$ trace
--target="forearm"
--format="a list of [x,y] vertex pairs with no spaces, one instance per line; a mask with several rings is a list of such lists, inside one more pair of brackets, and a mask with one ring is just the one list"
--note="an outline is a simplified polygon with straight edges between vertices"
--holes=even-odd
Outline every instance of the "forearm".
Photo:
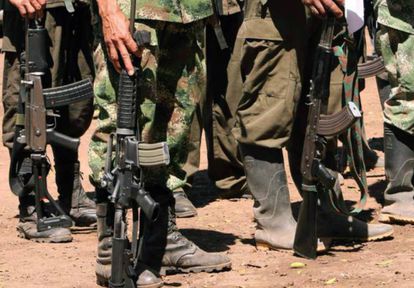
[[130,31],[129,30],[129,22],[123,13],[115,0],[97,0],[98,7],[101,20],[104,39],[108,52],[109,58],[117,71],[121,70],[120,56],[125,68],[131,76],[134,72],[133,66],[130,59],[130,53],[134,54],[139,57],[141,55],[137,45],[133,39]]

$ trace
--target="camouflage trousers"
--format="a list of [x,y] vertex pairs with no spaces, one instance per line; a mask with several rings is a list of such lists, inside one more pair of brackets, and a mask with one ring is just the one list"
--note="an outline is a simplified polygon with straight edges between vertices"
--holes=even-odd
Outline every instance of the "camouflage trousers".
[[[186,173],[182,168],[187,159],[189,150],[191,146],[190,128],[200,96],[204,93],[206,83],[203,35],[204,21],[200,21],[189,24],[182,24],[163,22],[147,21],[145,24],[141,23],[137,25],[137,29],[150,31],[151,35],[151,44],[143,53],[141,64],[143,73],[140,82],[140,127],[143,141],[150,143],[162,141],[167,141],[171,158],[170,165],[165,169],[149,169],[146,173],[146,182],[152,184],[165,185],[172,190],[182,187],[186,184]],[[106,151],[106,143],[110,134],[116,131],[116,91],[118,74],[114,70],[112,65],[107,61],[104,49],[100,46],[95,52],[97,73],[94,85],[96,106],[98,110],[98,122],[89,149],[89,162],[92,172],[89,180],[98,188],[102,177]]]
[[377,40],[377,44],[381,54],[384,59],[386,69],[388,73],[388,77],[391,87],[391,92],[384,104],[384,121],[389,124],[393,125],[400,129],[414,135],[414,49],[414,35],[385,26],[381,26]]

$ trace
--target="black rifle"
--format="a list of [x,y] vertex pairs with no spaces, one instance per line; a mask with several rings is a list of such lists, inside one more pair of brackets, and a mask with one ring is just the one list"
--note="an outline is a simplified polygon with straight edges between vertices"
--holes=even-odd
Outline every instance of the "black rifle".
[[323,21],[323,28],[321,38],[316,52],[311,81],[309,112],[301,165],[303,198],[303,202],[300,208],[294,243],[294,252],[298,255],[306,258],[315,259],[317,255],[317,212],[318,192],[324,189],[331,189],[335,186],[336,179],[326,167],[323,162],[325,157],[326,149],[327,137],[337,136],[353,125],[361,116],[360,111],[353,102],[349,102],[347,106],[337,113],[332,115],[327,115],[327,107],[329,95],[332,58],[333,54],[332,49],[332,44],[335,21],[334,17],[329,17]]
[[[142,168],[169,165],[169,154],[167,142],[149,144],[141,142],[138,116],[140,99],[138,85],[141,71],[139,58],[131,57],[134,67],[134,74],[130,77],[126,70],[122,69],[119,80],[117,103],[117,124],[116,133],[111,135],[108,141],[105,170],[101,186],[107,190],[110,200],[114,205],[115,210],[112,246],[111,276],[108,287],[136,287],[137,276],[135,270],[141,252],[143,232],[148,223],[155,221],[159,212],[159,204],[154,201],[144,186],[144,172]],[[132,0],[131,4],[130,19],[130,31],[139,46],[144,46],[150,42],[150,33],[145,31],[137,31],[134,35],[134,20],[136,1]],[[127,237],[127,223],[126,216],[129,209],[132,209],[132,238],[130,243]],[[114,162],[112,158],[114,152],[115,154]]]
[[[49,62],[47,56],[49,52],[47,31],[42,24],[36,21],[26,19],[25,28],[25,52],[20,56],[21,65],[20,69],[21,79],[18,111],[16,119],[15,134],[9,173],[9,182],[12,192],[18,196],[22,196],[34,190],[35,194],[35,202],[37,217],[37,231],[43,231],[57,227],[72,227],[72,221],[48,192],[46,178],[50,166],[46,153],[46,144],[58,145],[75,150],[79,147],[79,139],[75,139],[55,131],[57,113],[55,108],[67,105],[93,97],[93,89],[90,79],[55,88],[43,89],[42,80],[49,71]],[[47,210],[53,210],[47,218],[45,212],[45,201],[49,201],[53,208]]]

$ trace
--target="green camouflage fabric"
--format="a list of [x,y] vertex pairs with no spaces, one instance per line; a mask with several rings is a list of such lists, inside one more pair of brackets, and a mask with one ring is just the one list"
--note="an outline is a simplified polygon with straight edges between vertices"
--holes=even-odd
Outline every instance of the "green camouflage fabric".
[[383,57],[389,80],[392,88],[389,97],[384,104],[384,121],[402,130],[414,135],[414,36],[414,1],[406,1],[389,0],[380,2],[377,6],[378,19],[381,26],[377,36],[377,48]]
[[[181,23],[185,24],[200,20],[210,16],[213,14],[213,8],[211,0],[139,0],[137,3],[136,15],[134,16],[139,20],[152,20],[170,22]],[[128,16],[130,12],[130,0],[117,0],[117,1],[123,12]]]
[[375,6],[377,13],[377,20],[379,24],[402,31],[407,33],[414,34],[414,1],[410,0],[375,0]]
[[[153,28],[139,23],[138,28],[150,31],[152,36],[151,45],[143,54],[141,65],[143,70],[140,86],[141,94],[143,98],[140,106],[142,138],[147,143],[167,141],[169,147],[171,162],[167,169],[149,169],[145,172],[146,182],[154,184],[165,185],[172,190],[186,186],[186,173],[182,168],[187,159],[190,139],[190,129],[196,106],[201,94],[205,92],[206,81],[203,48],[203,20],[192,24],[185,25],[165,22],[155,23]],[[116,95],[114,87],[117,87],[117,75],[110,64],[106,65],[105,52],[100,46],[95,53],[96,67],[97,72],[94,85],[96,101],[98,112],[98,123],[89,148],[89,161],[92,172],[90,179],[93,184],[99,187],[102,176],[106,151],[106,142],[110,134],[116,131]]]

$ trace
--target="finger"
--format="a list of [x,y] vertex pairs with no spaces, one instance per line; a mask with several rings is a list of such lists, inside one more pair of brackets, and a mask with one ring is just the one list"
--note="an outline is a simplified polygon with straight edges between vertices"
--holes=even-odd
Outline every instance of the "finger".
[[322,0],[325,7],[329,9],[328,10],[332,12],[336,18],[341,18],[343,15],[343,13],[341,9],[331,0]]
[[23,18],[26,17],[27,12],[24,6],[19,6],[21,5],[17,6],[18,9],[20,14]]
[[42,7],[37,1],[33,0],[31,1],[30,2],[31,6],[34,7],[34,8],[36,11],[37,12],[41,10],[42,8]]
[[311,6],[310,9],[313,15],[317,17],[321,18],[321,16],[318,10],[313,6]]
[[108,53],[111,61],[114,66],[114,67],[119,74],[121,70],[120,62],[119,64],[119,59],[117,51],[111,41],[107,43]]
[[132,37],[128,35],[124,42],[126,47],[130,53],[131,53],[137,56],[138,57],[140,57],[139,48],[137,44],[133,39]]
[[131,61],[130,55],[123,41],[117,41],[116,43],[116,47],[120,54],[126,71],[127,71],[128,75],[132,76],[134,73],[134,68]]
[[326,11],[324,7],[320,1],[313,1],[313,6],[310,6],[317,10],[320,17],[325,17],[326,15]]
[[26,9],[27,13],[29,17],[30,18],[32,19],[33,18],[35,14],[35,10],[30,3],[25,3],[24,5]]

